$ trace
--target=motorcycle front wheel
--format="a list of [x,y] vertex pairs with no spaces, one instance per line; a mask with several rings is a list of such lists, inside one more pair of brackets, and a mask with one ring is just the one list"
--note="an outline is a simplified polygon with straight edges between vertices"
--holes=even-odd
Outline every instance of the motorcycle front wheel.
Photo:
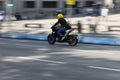
[[53,44],[51,45],[55,44],[56,40],[56,38],[51,34],[48,35],[48,39],[47,39],[49,44]]

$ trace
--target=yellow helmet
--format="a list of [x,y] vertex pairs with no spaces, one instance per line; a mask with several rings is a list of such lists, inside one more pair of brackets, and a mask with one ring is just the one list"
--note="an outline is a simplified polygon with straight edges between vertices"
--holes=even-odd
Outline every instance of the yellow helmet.
[[58,14],[57,17],[59,19],[64,17],[63,14]]

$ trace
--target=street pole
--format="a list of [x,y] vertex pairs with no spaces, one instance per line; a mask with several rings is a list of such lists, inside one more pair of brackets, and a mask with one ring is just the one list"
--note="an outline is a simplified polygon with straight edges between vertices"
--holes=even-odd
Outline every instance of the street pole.
[[7,25],[7,29],[6,27],[8,34],[11,29],[12,25],[11,26],[12,21],[11,23],[12,11],[12,6],[9,6],[9,5],[11,2],[11,0],[6,0],[5,3],[6,14],[5,17],[5,21]]
[[69,5],[67,7],[67,16],[68,18],[72,17],[72,7],[73,6]]
[[[68,0],[66,1],[67,7],[67,18],[70,18],[72,17],[73,9],[72,11],[72,6],[76,4],[76,0]],[[69,23],[71,20],[69,19]]]
[[10,7],[9,4],[11,1],[10,0],[6,0],[5,4],[6,12],[6,21],[9,22],[11,21],[12,9],[11,5]]

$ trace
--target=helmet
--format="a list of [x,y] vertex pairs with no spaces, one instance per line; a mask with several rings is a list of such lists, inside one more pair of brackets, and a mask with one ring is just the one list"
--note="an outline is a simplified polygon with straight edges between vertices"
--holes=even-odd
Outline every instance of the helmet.
[[59,19],[64,17],[63,14],[58,14],[57,17]]

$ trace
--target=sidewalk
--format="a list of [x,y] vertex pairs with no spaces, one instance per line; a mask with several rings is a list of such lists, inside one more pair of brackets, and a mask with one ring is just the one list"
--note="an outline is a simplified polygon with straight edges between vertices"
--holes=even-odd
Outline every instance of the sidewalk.
[[[102,44],[115,45],[120,45],[120,30],[119,32],[120,28],[119,29],[120,25],[120,14],[116,14],[118,15],[111,15],[108,17],[108,21],[106,22],[103,21],[99,22],[98,26],[97,27],[97,34],[91,33],[90,34],[88,26],[85,24],[84,20],[84,17],[71,18],[67,19],[71,24],[75,24],[79,21],[82,21],[83,25],[83,29],[82,32],[83,32],[82,34],[78,34],[78,32],[76,29],[73,33],[78,35],[78,38],[79,42],[84,43]],[[31,20],[17,21],[13,21],[9,23],[4,21],[3,26],[1,30],[1,35],[2,33],[1,37],[14,38],[22,39],[26,39],[43,40],[47,40],[47,35],[52,32],[51,31],[50,27],[58,20],[56,19],[45,19],[41,20]],[[37,29],[38,25],[30,25],[30,27],[26,28],[25,25],[27,23],[37,23],[42,24],[42,27]],[[110,26],[119,26],[117,27],[113,27],[112,30],[114,31],[108,31],[108,27]],[[76,26],[72,26],[73,28],[77,28]],[[119,31],[116,31],[117,30]]]

